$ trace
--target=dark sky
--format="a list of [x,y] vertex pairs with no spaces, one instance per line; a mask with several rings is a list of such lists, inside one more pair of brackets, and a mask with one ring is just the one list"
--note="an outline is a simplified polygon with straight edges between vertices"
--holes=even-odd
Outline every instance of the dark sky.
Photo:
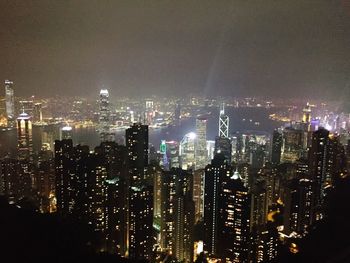
[[95,96],[102,86],[109,89],[112,95],[168,94],[185,95],[191,92],[206,95],[228,95],[247,96],[252,95],[308,97],[328,97],[333,93],[342,98],[350,89],[350,0],[215,0],[184,1],[180,0],[139,1],[133,0],[118,1],[90,0],[72,1],[58,0],[52,1],[0,0],[0,79],[11,79],[15,81],[17,95],[47,94]]

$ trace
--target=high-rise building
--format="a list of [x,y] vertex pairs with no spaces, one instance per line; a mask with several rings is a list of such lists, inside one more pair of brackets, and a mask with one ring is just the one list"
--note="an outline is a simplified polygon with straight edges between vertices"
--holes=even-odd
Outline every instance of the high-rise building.
[[232,237],[233,239],[232,246],[227,244],[221,244],[226,247],[226,257],[230,258],[232,262],[248,262],[249,251],[250,235],[250,215],[251,211],[250,207],[251,201],[250,195],[248,192],[248,188],[245,187],[238,174],[239,173],[234,173],[234,175],[228,180],[224,187],[224,192],[226,196],[226,212],[225,219],[226,235],[229,241]]
[[167,151],[169,165],[169,169],[174,168],[179,168],[180,166],[180,162],[179,143],[176,141],[166,141]]
[[285,212],[284,210],[285,218],[285,225],[284,232],[288,234],[295,232],[301,235],[306,235],[308,227],[312,224],[313,185],[312,181],[306,178],[295,178],[290,181],[288,187],[288,191],[286,191],[285,202]]
[[216,137],[215,140],[215,144],[214,155],[219,154],[219,153],[224,155],[225,158],[228,163],[231,164],[232,152],[231,154],[232,148],[230,138],[224,137]]
[[88,224],[95,233],[97,239],[93,247],[99,251],[103,251],[124,256],[127,252],[127,218],[128,214],[127,203],[128,191],[126,181],[126,164],[127,156],[125,146],[120,146],[113,142],[106,142],[95,148],[95,151],[91,153],[88,147],[79,145],[74,147],[71,138],[55,142],[55,163],[56,185],[57,212],[64,216],[70,215]]
[[208,160],[208,155],[206,147],[206,142],[207,144],[206,137],[207,123],[207,119],[203,117],[198,117],[196,120],[196,132],[195,151],[195,157],[196,161],[195,164],[195,169],[204,169],[207,164]]
[[196,162],[195,156],[196,134],[192,132],[188,133],[187,133],[181,141],[180,144],[180,158],[181,168],[185,170],[189,169],[193,169],[195,166],[195,160]]
[[321,128],[313,133],[312,138],[312,143],[311,148],[309,152],[310,170],[311,179],[314,184],[313,196],[314,198],[313,202],[314,210],[313,220],[317,221],[322,219],[323,215],[322,211],[322,206],[325,196],[326,170],[327,172],[327,147],[329,134],[328,130]]
[[99,99],[99,130],[100,138],[101,142],[108,141],[114,141],[114,136],[111,132],[111,114],[109,102],[109,93],[107,89],[101,89]]
[[225,113],[225,106],[223,102],[220,106],[219,124],[219,131],[218,136],[221,137],[228,138],[229,132],[229,118]]
[[308,101],[304,109],[303,108],[303,112],[302,123],[306,124],[307,131],[310,131],[311,125],[311,107],[309,103]]
[[33,117],[33,121],[37,123],[41,123],[43,119],[42,110],[42,104],[40,103],[36,103],[34,104]]
[[67,126],[62,127],[61,130],[60,139],[63,140],[72,139],[73,135],[72,127],[67,125]]
[[74,164],[72,160],[73,156],[73,144],[71,140],[63,140],[61,141],[55,141],[55,163],[56,185],[57,211],[61,214],[65,215],[71,213],[73,209],[73,202],[72,198],[73,192],[72,194],[70,190],[71,180],[71,176],[75,177],[75,169]]
[[19,159],[24,160],[31,160],[33,157],[33,151],[32,130],[32,126],[31,117],[27,114],[23,112],[24,113],[21,113],[17,119],[17,125],[18,147],[18,155]]
[[279,164],[281,160],[281,153],[283,141],[282,134],[277,130],[276,129],[273,133],[272,144],[271,158],[271,162],[274,164]]
[[192,197],[192,173],[178,168],[173,168],[169,171],[165,171],[162,177],[162,206],[161,239],[162,248],[170,254],[174,255],[179,261],[192,262],[193,256],[193,238],[194,216],[194,203]]
[[14,94],[13,81],[7,80],[5,80],[5,94],[6,112],[8,124],[9,127],[14,127],[16,126],[15,117],[15,109]]
[[126,130],[126,145],[128,153],[128,163],[127,163],[129,171],[130,181],[131,185],[134,183],[141,182],[145,179],[148,163],[148,126],[140,123],[134,123],[131,127]]
[[299,129],[295,129],[291,127],[290,127],[283,129],[283,140],[281,156],[281,161],[284,162],[288,162],[292,163],[296,162],[299,158],[303,157],[305,148],[304,149],[305,139],[305,133],[303,130]]
[[128,186],[129,190],[128,201],[129,206],[128,217],[128,226],[129,231],[128,236],[128,253],[129,258],[134,259],[142,258],[143,259],[150,259],[154,242],[153,219],[153,178],[148,178],[147,170],[148,168],[148,126],[136,123],[126,130],[127,165],[128,173]]
[[204,211],[204,179],[205,169],[198,169],[193,172],[193,199],[195,206],[195,222],[197,222],[203,219]]
[[221,257],[224,257],[225,247],[223,246],[225,238],[223,235],[225,228],[225,212],[228,207],[225,207],[226,201],[223,187],[228,178],[232,176],[232,167],[226,163],[225,157],[221,154],[217,154],[209,165],[208,164],[205,171],[204,194],[204,219],[205,235],[204,246],[206,251],[210,254]]

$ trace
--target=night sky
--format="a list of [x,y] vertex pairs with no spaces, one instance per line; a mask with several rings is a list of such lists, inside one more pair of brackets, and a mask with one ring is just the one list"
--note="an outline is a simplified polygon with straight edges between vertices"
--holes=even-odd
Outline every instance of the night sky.
[[350,1],[314,0],[213,0],[183,1],[179,0],[139,1],[128,0],[122,1],[87,0],[75,1],[56,0],[52,1],[0,0],[0,80],[11,79],[15,81],[16,95],[70,95],[97,96],[99,88],[108,88],[113,96],[158,94],[165,95],[184,95],[190,92],[202,95],[261,96],[276,97],[347,98],[350,88]]

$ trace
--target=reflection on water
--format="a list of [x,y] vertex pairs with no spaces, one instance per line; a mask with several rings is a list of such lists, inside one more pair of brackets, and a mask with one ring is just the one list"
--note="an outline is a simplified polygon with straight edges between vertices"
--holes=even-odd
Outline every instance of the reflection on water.
[[[268,118],[268,117],[272,110],[261,108],[227,108],[226,113],[230,118],[230,132],[231,134],[237,131],[241,132],[250,131],[261,131],[270,133],[276,128],[278,128],[281,124]],[[158,147],[161,139],[170,140],[181,140],[183,136],[187,133],[195,130],[195,118],[193,117],[181,121],[178,127],[169,126],[165,128],[152,130],[150,128],[149,137],[149,142]],[[59,133],[59,125],[50,125],[45,127],[33,126],[33,146],[35,152],[39,151],[42,143],[46,140],[56,140],[60,138]],[[84,128],[73,128],[73,140],[75,144],[82,144],[89,145],[92,150],[95,147],[99,144],[99,135],[94,127],[88,127]],[[16,130],[12,130],[8,131],[0,131],[0,155],[3,156],[8,153],[15,154],[17,145],[17,139]],[[219,112],[214,110],[214,113],[208,116],[207,137],[208,140],[214,140],[214,139],[218,132],[218,124]],[[124,143],[125,131],[118,131],[116,135],[116,139],[118,143]]]

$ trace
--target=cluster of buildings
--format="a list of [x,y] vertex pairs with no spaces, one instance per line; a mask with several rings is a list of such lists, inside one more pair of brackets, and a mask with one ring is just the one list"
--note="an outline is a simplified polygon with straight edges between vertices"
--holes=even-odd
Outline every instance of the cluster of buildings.
[[[85,145],[74,145],[70,126],[63,128],[61,138],[55,141],[53,151],[44,147],[37,155],[32,152],[32,116],[23,111],[15,120],[9,98],[8,123],[15,121],[17,128],[18,158],[1,158],[0,163],[0,194],[6,195],[10,202],[20,206],[23,199],[29,199],[38,205],[39,210],[44,213],[55,212],[64,217],[73,217],[88,225],[97,236],[94,249],[134,259],[144,259],[154,262],[193,262],[200,257],[205,257],[210,262],[266,262],[275,259],[281,246],[290,246],[292,254],[299,252],[295,241],[306,237],[310,227],[328,215],[325,206],[327,196],[348,174],[350,155],[350,143],[347,130],[341,134],[333,133],[324,128],[313,125],[311,108],[306,104],[302,120],[274,131],[272,135],[260,134],[230,134],[229,116],[225,112],[225,104],[220,105],[217,136],[213,142],[207,139],[207,117],[197,116],[195,131],[185,135],[181,141],[162,141],[159,150],[149,146],[149,126],[146,122],[151,121],[152,103],[148,102],[146,118],[134,123],[125,130],[125,144],[116,144],[110,119],[109,94],[104,88],[100,93],[98,127],[101,144],[93,149]],[[10,82],[6,85],[6,95],[12,96]],[[180,108],[176,107],[174,116],[180,116]]]

